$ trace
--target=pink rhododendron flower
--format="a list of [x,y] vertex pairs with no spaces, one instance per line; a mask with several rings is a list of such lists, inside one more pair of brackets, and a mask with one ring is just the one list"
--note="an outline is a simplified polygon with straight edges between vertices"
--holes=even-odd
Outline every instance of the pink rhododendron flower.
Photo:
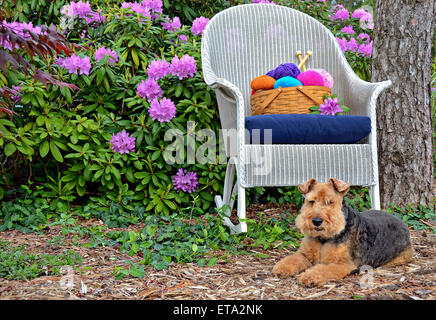
[[349,50],[355,52],[356,52],[359,46],[359,45],[356,39],[355,38],[351,38],[349,42],[346,38],[340,38],[336,37],[337,40],[342,51],[345,52]]
[[201,35],[203,32],[206,26],[209,21],[209,19],[202,16],[200,17],[195,19],[192,24],[191,28],[191,32],[195,35]]
[[363,9],[359,9],[361,8],[357,9],[352,13],[352,17],[355,18],[359,18],[359,19],[363,18],[367,19],[368,15],[371,17],[371,21],[372,19],[372,17],[370,13]]
[[151,102],[157,98],[161,97],[162,93],[162,90],[156,80],[149,78],[148,79],[141,81],[137,88],[137,92],[140,97],[147,100],[149,103]]
[[164,23],[162,23],[162,28],[164,28],[166,30],[174,32],[177,30],[175,29],[179,29],[181,28],[181,24],[180,19],[179,17],[174,17],[173,20],[170,20]]
[[189,172],[185,169],[180,168],[176,174],[174,175],[172,180],[174,187],[174,189],[178,191],[182,190],[182,191],[190,193],[195,192],[198,186],[198,177],[196,173],[194,172]]
[[188,41],[188,37],[185,35],[179,35],[178,38],[179,41],[184,43]]
[[143,0],[142,3],[143,6],[153,12],[160,13],[162,13],[163,4],[161,0]]
[[132,2],[124,2],[121,4],[121,8],[128,8],[134,12],[142,15],[142,16],[151,18],[150,9],[135,1],[136,2],[130,3]]
[[70,73],[81,74],[89,75],[89,74],[91,67],[90,59],[87,55],[83,58],[75,54],[73,54],[69,57],[64,59],[59,57],[56,63],[58,64],[62,67],[68,70]]
[[149,110],[148,110],[150,115],[153,120],[157,120],[160,122],[169,122],[175,116],[176,112],[176,108],[174,104],[171,100],[166,98],[162,98],[159,102],[158,99],[153,100],[151,103]]
[[98,23],[103,23],[105,19],[100,10],[98,12],[94,12],[91,8],[89,2],[77,1],[79,2],[72,2],[69,4],[63,6],[60,12],[63,14],[68,16],[72,18],[84,18],[87,24]]
[[158,80],[164,77],[170,73],[170,64],[165,60],[153,60],[150,64],[147,69],[147,73],[149,77],[153,79]]
[[375,28],[374,27],[373,19],[372,14],[363,9],[357,9],[352,13],[352,17],[355,18],[359,18],[361,27],[371,29]]
[[347,9],[342,9],[338,10],[335,14],[335,21],[336,19],[340,20],[344,20],[348,19],[350,15]]
[[105,19],[105,17],[100,13],[102,12],[91,12],[85,19],[85,20],[87,24],[98,23],[104,23]]
[[92,11],[90,4],[87,2],[85,3],[81,1],[76,2],[71,2],[70,4],[66,5],[61,9],[61,13],[73,18],[77,17],[82,18],[86,18]]
[[197,67],[195,59],[187,54],[185,54],[180,60],[178,56],[174,56],[171,62],[171,65],[170,70],[172,75],[178,76],[180,80],[181,80],[188,77],[193,77]]
[[353,51],[355,52],[358,48],[358,43],[356,39],[355,38],[351,38],[348,42],[347,46],[347,50]]
[[372,41],[368,44],[363,44],[359,45],[358,50],[359,53],[361,53],[366,56],[371,57],[372,55],[372,51],[373,43]]
[[320,104],[319,109],[321,115],[334,115],[338,113],[343,112],[343,110],[339,104],[340,102],[341,101],[337,98],[332,99],[330,96],[329,98],[324,100],[324,104]]
[[370,36],[366,33],[361,33],[358,35],[358,39],[363,42],[369,42],[370,40]]
[[[32,22],[27,23],[25,22],[13,22],[9,23],[5,21],[1,21],[0,24],[7,28],[9,28],[14,32],[19,35],[30,40],[31,36],[30,32],[41,35],[41,34],[45,34],[41,31],[41,27],[39,26],[34,27],[32,23]],[[0,39],[0,46],[6,49],[11,51],[19,48],[18,44],[12,45],[12,44],[9,40],[8,36],[4,37],[6,38]]]
[[103,56],[107,56],[109,57],[108,61],[110,62],[108,63],[115,64],[117,61],[118,63],[118,57],[116,52],[110,49],[107,49],[103,47],[100,47],[96,50],[95,54],[95,58],[98,62],[99,61],[105,57]]
[[336,39],[343,53],[344,52],[347,50],[348,44],[348,40],[346,38],[342,38],[336,37]]
[[128,133],[124,130],[116,134],[113,134],[111,139],[110,142],[113,152],[117,152],[121,154],[126,153],[135,152],[135,146],[136,140],[134,137],[130,137]]
[[350,15],[347,9],[343,8],[339,8],[339,10],[337,10],[333,16],[329,15],[329,18],[334,21],[335,20],[344,20],[349,19]]
[[355,32],[352,26],[347,26],[343,27],[340,31],[344,33],[352,34],[356,33]]

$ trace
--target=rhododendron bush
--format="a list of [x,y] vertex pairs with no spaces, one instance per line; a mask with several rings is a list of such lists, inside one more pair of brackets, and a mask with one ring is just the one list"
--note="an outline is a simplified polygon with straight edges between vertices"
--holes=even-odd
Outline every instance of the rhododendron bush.
[[[5,149],[6,163],[14,161],[20,163],[22,175],[17,171],[6,177],[9,186],[33,182],[48,190],[53,185],[52,178],[69,197],[55,203],[61,207],[92,198],[103,207],[109,207],[113,201],[131,210],[138,205],[144,206],[146,211],[167,214],[189,203],[195,194],[203,210],[212,205],[213,193],[221,191],[224,165],[209,164],[171,165],[164,160],[164,152],[171,141],[165,141],[164,133],[173,128],[185,133],[188,120],[194,121],[196,131],[206,128],[218,132],[219,122],[213,94],[202,79],[200,55],[201,35],[208,19],[203,17],[188,25],[181,25],[179,18],[162,15],[162,0],[145,0],[141,2],[122,2],[102,9],[83,1],[66,3],[61,9],[60,24],[51,27],[77,45],[69,54],[61,53],[51,57],[38,57],[35,61],[38,67],[64,82],[74,84],[80,89],[75,91],[55,85],[44,86],[21,73],[4,81],[20,87],[12,121],[2,119],[1,127],[8,130],[7,125],[20,126],[26,133],[24,139],[32,142],[33,154],[24,154],[14,147],[16,142],[2,138],[0,146]],[[10,46],[3,44],[3,48],[11,50]]]
[[[3,25],[22,36],[30,37],[48,29],[61,35],[71,43],[68,50],[59,50],[50,55],[30,54],[5,38],[0,40],[0,52],[22,56],[44,76],[39,78],[11,67],[0,74],[0,100],[11,112],[0,114],[0,197],[14,197],[20,185],[26,185],[43,193],[53,207],[60,210],[92,201],[102,208],[109,208],[114,202],[128,210],[143,206],[147,212],[167,215],[189,205],[193,201],[203,209],[212,208],[214,194],[221,193],[226,167],[218,153],[201,155],[209,158],[207,163],[187,161],[190,149],[199,152],[208,138],[199,134],[188,140],[188,134],[208,130],[219,136],[220,123],[214,93],[204,82],[201,67],[201,35],[214,12],[210,12],[209,16],[195,15],[186,8],[184,17],[169,14],[172,2],[157,0],[102,2],[104,1],[81,1],[52,2],[45,17],[34,17],[29,13],[30,22],[18,12],[3,17]],[[371,33],[373,25],[372,17],[365,11],[350,12],[339,6],[332,8],[323,1],[252,1],[262,3],[278,3],[287,5],[312,15],[331,29],[352,66],[363,78],[368,79],[372,45]],[[183,133],[182,140],[185,150],[175,164],[168,160],[165,155],[174,141],[165,136],[171,130]],[[253,188],[250,195],[257,195],[264,192],[264,188]],[[51,79],[43,84],[40,79]],[[48,25],[41,28],[41,21]]]

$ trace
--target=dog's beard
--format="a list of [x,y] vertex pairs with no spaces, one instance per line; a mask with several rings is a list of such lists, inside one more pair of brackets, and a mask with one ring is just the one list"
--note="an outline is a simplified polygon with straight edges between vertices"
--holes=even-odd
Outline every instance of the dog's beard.
[[301,213],[296,219],[296,225],[299,230],[303,233],[312,237],[317,238],[317,237],[325,239],[329,239],[334,237],[340,233],[344,229],[345,225],[345,220],[343,217],[339,217],[334,221],[330,221],[325,219],[321,226],[317,227],[312,224],[311,219],[306,219]]

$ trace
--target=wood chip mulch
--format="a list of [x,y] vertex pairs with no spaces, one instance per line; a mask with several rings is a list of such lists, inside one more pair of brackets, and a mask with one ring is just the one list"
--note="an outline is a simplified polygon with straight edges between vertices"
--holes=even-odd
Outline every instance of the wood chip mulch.
[[[0,232],[0,239],[12,242],[13,245],[26,244],[30,252],[55,254],[71,249],[83,256],[82,273],[75,271],[69,281],[65,277],[42,276],[29,281],[8,280],[0,277],[0,300],[54,300],[77,299],[102,300],[113,299],[180,299],[193,300],[208,299],[219,300],[234,299],[277,300],[325,299],[346,300],[352,299],[387,300],[436,300],[436,235],[429,231],[411,229],[411,237],[415,252],[415,261],[407,265],[387,268],[383,267],[373,270],[373,273],[351,275],[340,281],[330,282],[321,288],[308,288],[300,286],[295,278],[280,279],[271,273],[272,268],[278,260],[296,250],[293,246],[286,249],[251,250],[252,255],[229,255],[227,263],[221,260],[213,267],[199,267],[195,263],[181,264],[171,264],[169,269],[158,271],[149,266],[145,268],[146,274],[143,279],[128,277],[118,281],[113,274],[115,266],[129,267],[125,262],[130,260],[138,264],[142,259],[138,256],[131,257],[114,247],[103,247],[91,248],[76,246],[66,240],[61,246],[48,242],[61,234],[61,227],[49,229],[44,235],[26,234],[16,230]],[[275,204],[265,206],[252,206],[248,212],[248,216],[256,217],[253,212],[263,211],[264,215],[279,216],[283,209]],[[88,221],[87,223],[101,223],[101,221]],[[267,258],[259,257],[266,254]],[[286,208],[292,211],[296,208]],[[139,229],[144,226],[134,226]],[[365,284],[373,285],[368,288]]]

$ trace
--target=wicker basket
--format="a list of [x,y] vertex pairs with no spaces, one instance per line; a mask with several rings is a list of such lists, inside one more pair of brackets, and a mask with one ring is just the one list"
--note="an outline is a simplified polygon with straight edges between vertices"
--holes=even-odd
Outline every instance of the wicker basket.
[[252,115],[273,114],[303,114],[312,112],[308,109],[313,106],[317,106],[323,103],[323,97],[326,95],[331,96],[331,88],[320,86],[300,86],[296,87],[291,87],[266,90],[260,90],[253,94],[250,99],[252,112]]

